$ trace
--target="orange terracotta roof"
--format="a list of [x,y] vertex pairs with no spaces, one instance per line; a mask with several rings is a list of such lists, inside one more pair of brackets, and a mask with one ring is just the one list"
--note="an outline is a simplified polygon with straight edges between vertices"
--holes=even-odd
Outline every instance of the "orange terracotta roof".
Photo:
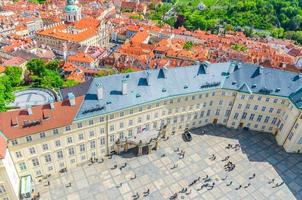
[[81,83],[85,81],[85,75],[83,71],[79,69],[77,69],[75,70],[65,78],[69,79],[67,80],[73,80],[78,82]]
[[147,31],[141,31],[137,32],[131,39],[131,42],[136,44],[140,44],[147,39],[149,35]]
[[[41,35],[55,38],[67,41],[80,42],[88,39],[96,35],[97,35],[97,28],[99,24],[99,21],[95,19],[90,17],[87,17],[71,24],[63,24],[47,29],[37,32],[38,35]],[[67,31],[68,27],[69,26],[73,26],[76,31],[72,33]]]
[[69,62],[62,61],[64,62],[60,63],[62,64],[60,65],[64,72],[71,72],[75,70],[76,70],[76,66]]
[[73,55],[70,55],[67,60],[70,62],[82,62],[89,63],[94,62],[94,59],[89,55],[82,52],[79,52]]
[[[69,101],[65,100],[62,102],[54,102],[55,109],[50,109],[49,104],[45,105],[32,107],[32,115],[28,115],[27,111],[25,109],[21,109],[17,110],[0,113],[0,130],[7,138],[11,140],[29,135],[34,134],[56,128],[63,127],[67,125],[71,124],[81,104],[83,97],[81,96],[75,98],[76,105],[70,107]],[[28,126],[24,126],[26,121],[34,123],[35,121],[37,125]],[[46,115],[49,117],[46,120]]]

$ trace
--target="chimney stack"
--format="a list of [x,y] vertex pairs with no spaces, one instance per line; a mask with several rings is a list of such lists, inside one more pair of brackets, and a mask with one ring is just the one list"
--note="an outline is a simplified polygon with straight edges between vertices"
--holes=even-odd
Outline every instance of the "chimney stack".
[[151,86],[151,74],[148,70],[146,79],[147,81],[147,85],[150,86]]
[[76,104],[75,101],[75,97],[73,93],[71,92],[69,93],[68,94],[68,98],[70,106],[74,106]]
[[54,109],[55,108],[54,103],[54,102],[53,98],[49,97],[48,101],[51,109]]
[[32,106],[30,105],[28,105],[26,106],[28,115],[32,115],[33,114],[32,111]]
[[259,69],[259,74],[263,74],[264,67],[260,66]]
[[122,93],[123,95],[127,95],[128,93],[128,85],[126,80],[123,80],[122,83]]
[[97,99],[100,100],[104,98],[104,91],[103,87],[101,83],[97,83],[96,85],[97,89]]

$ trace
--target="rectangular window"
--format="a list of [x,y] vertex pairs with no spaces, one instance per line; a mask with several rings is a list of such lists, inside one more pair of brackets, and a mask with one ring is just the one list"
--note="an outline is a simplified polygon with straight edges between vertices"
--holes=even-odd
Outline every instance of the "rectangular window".
[[82,144],[79,146],[80,152],[84,152],[85,150],[85,146],[86,145]]
[[63,159],[63,152],[62,151],[58,151],[57,154],[57,158],[59,159]]
[[247,104],[246,107],[246,109],[249,109],[250,108],[250,104]]
[[302,137],[301,137],[298,142],[298,144],[302,144]]
[[82,123],[78,123],[77,126],[78,128],[82,128]]
[[264,105],[262,108],[262,112],[265,112],[266,108]]
[[78,137],[78,138],[80,141],[84,139],[84,135],[83,134],[79,134]]
[[0,185],[0,195],[2,193],[6,193],[6,189],[5,189],[4,185]]
[[266,116],[264,122],[267,123],[269,122],[270,116]]
[[72,148],[69,148],[68,151],[70,156],[73,156],[75,153],[73,146]]
[[119,125],[121,130],[121,128],[124,128],[124,123],[122,122],[121,121]]
[[44,151],[48,150],[48,145],[47,144],[43,144],[42,147]]
[[32,137],[30,136],[26,136],[26,141],[28,142],[32,141]]
[[262,115],[259,115],[257,118],[257,122],[260,122],[262,118]]
[[61,145],[61,144],[60,140],[56,140],[58,141],[55,141],[55,145],[56,147],[60,147]]
[[89,135],[90,137],[94,137],[95,136],[95,132],[92,130],[93,131],[89,131]]
[[65,131],[70,131],[71,129],[71,127],[70,126],[66,126],[65,129]]
[[251,120],[251,122],[254,118],[255,114],[251,114],[249,120]]
[[104,121],[104,117],[100,117],[99,120],[99,122],[103,122]]
[[93,125],[94,123],[94,121],[93,120],[89,120],[88,124],[89,122],[89,125]]
[[289,140],[291,140],[294,134],[295,133],[291,132],[290,133],[288,137]]
[[131,126],[133,125],[133,120],[129,120],[128,125]]
[[104,145],[105,143],[105,138],[103,137],[101,138],[100,139],[100,145]]
[[17,145],[18,143],[16,139],[14,140],[12,140],[12,145]]
[[30,154],[35,154],[36,152],[34,147],[30,147],[29,150]]
[[216,112],[216,116],[219,116],[220,112],[220,109],[217,109]]
[[32,163],[34,167],[37,166],[39,166],[39,162],[37,158],[33,158],[35,159],[32,159]]
[[114,131],[114,125],[111,125],[110,127],[110,131]]
[[41,138],[45,138],[45,133],[43,132],[40,133],[40,138],[43,139]]
[[238,119],[239,113],[235,113],[234,118],[236,121]]
[[211,110],[208,110],[206,116],[210,116]]
[[257,110],[258,109],[258,105],[255,105],[254,108],[254,110]]
[[68,137],[67,140],[68,145],[69,144],[72,143],[72,137]]
[[111,143],[114,142],[114,135],[110,135],[110,141]]
[[59,133],[58,129],[54,129],[53,132],[54,135],[57,135]]
[[104,134],[105,133],[105,129],[104,128],[100,128],[100,134]]
[[51,156],[49,155],[47,155],[43,158],[45,158],[45,161],[46,163],[51,162]]
[[23,162],[19,164],[19,167],[21,171],[28,169],[27,168],[25,163]]
[[21,152],[19,150],[17,153],[16,151],[16,156],[17,158],[21,158],[22,156]]
[[243,120],[245,120],[247,115],[247,113],[245,112],[243,112],[242,117]]
[[226,110],[225,115],[225,117],[228,117],[230,114],[231,110]]
[[128,138],[131,138],[133,133],[132,129],[129,129],[128,132]]

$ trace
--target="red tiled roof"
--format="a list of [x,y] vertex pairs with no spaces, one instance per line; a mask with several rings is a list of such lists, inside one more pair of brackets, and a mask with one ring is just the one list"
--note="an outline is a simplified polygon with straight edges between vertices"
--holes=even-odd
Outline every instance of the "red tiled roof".
[[[29,135],[45,131],[56,128],[63,127],[67,125],[71,124],[81,104],[83,97],[75,97],[76,104],[74,106],[70,106],[69,101],[65,100],[62,102],[55,102],[54,109],[50,109],[49,104],[40,106],[32,107],[32,115],[28,115],[27,110],[22,109],[0,113],[0,129],[7,138],[11,140],[17,138],[23,137]],[[24,127],[24,121],[34,122],[32,121],[39,121],[40,123],[28,127]],[[45,117],[49,115],[49,118]]]

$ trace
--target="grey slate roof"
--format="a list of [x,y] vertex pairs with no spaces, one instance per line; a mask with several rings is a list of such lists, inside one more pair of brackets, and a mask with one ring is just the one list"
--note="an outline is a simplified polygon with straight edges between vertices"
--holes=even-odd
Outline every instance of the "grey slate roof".
[[[77,120],[113,112],[146,103],[151,102],[165,98],[184,95],[217,88],[222,88],[240,91],[250,93],[259,93],[287,97],[295,103],[298,108],[302,108],[302,103],[301,99],[302,95],[302,76],[296,73],[269,68],[265,68],[255,65],[243,63],[238,65],[233,63],[228,62],[215,64],[205,63],[208,65],[202,64],[198,64],[193,66],[154,70],[136,72],[127,74],[118,74],[110,76],[95,78],[91,81],[83,102],[75,118]],[[104,94],[104,98],[100,100],[97,99],[97,84],[103,85]],[[126,81],[128,85],[128,94],[122,95],[122,81]],[[64,91],[65,96],[66,96],[66,91]]]

